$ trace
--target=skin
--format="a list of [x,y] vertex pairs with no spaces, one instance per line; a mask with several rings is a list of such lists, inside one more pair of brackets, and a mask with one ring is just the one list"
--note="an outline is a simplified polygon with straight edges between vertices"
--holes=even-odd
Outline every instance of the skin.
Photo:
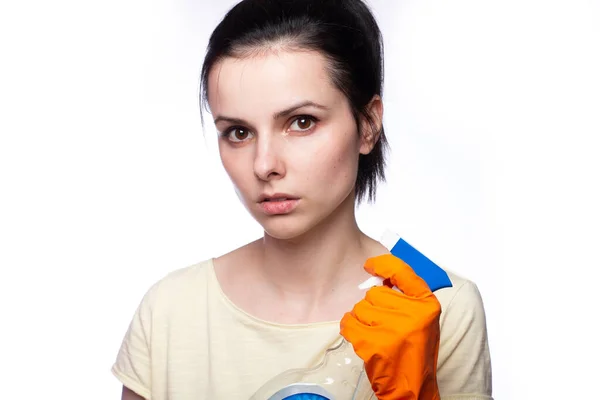
[[128,388],[124,386],[123,387],[121,400],[144,400],[144,398],[140,396]]
[[[361,232],[356,222],[354,187],[358,169],[358,157],[371,151],[378,138],[367,121],[361,121],[359,133],[347,99],[331,82],[325,59],[317,52],[280,50],[242,58],[226,58],[214,66],[209,76],[209,106],[219,133],[219,152],[224,167],[245,207],[264,229],[264,237],[214,260],[217,278],[225,295],[240,308],[258,318],[275,323],[292,324],[337,321],[365,296],[356,286],[370,277],[362,267],[367,258],[389,252],[385,247]],[[261,193],[287,193],[299,198],[297,207],[289,214],[272,216],[264,214],[259,204]],[[377,125],[381,125],[383,110],[381,99],[375,96],[368,108]],[[121,400],[143,400],[140,396],[124,386]],[[316,104],[293,108],[308,102]]]
[[[219,136],[219,151],[223,165],[246,208],[264,229],[264,237],[215,260],[216,274],[226,295],[241,308],[259,318],[278,323],[306,323],[338,320],[364,295],[355,287],[370,276],[361,268],[367,258],[388,252],[386,248],[360,231],[356,223],[354,187],[358,169],[358,157],[371,151],[378,137],[366,121],[360,121],[361,136],[346,96],[332,84],[326,59],[318,52],[278,49],[242,58],[226,58],[212,68],[208,82],[208,101]],[[282,192],[299,198],[298,205],[290,214],[273,216],[264,214],[259,204],[260,194]],[[370,104],[370,112],[380,127],[383,111],[381,99],[375,96]]]

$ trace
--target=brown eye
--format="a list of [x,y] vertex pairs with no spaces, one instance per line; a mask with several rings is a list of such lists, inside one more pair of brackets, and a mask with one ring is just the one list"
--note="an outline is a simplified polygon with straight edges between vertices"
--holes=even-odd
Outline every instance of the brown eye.
[[230,141],[235,142],[241,142],[245,141],[250,137],[251,133],[246,129],[237,127],[238,128],[233,128],[228,132],[227,136]]
[[235,129],[233,133],[236,140],[243,140],[248,136],[248,132],[244,129]]
[[298,127],[302,130],[309,129],[311,126],[312,121],[307,118],[302,118],[298,120]]
[[311,118],[306,116],[304,116],[296,119],[295,119],[290,128],[291,130],[298,131],[307,131],[311,129],[312,128],[315,121]]

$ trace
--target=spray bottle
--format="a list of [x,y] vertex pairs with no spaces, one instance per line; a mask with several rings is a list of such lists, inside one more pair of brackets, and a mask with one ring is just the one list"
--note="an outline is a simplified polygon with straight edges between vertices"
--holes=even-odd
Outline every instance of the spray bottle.
[[[313,367],[288,370],[273,378],[264,385],[252,396],[249,400],[376,400],[364,368],[364,363],[354,352],[352,345],[340,336],[333,346],[327,350],[319,363]],[[389,249],[391,253],[405,261],[420,277],[426,281],[432,291],[452,285],[446,272],[390,230],[385,230],[380,242]],[[373,276],[358,286],[358,290],[365,291],[374,286],[383,284],[383,279]]]

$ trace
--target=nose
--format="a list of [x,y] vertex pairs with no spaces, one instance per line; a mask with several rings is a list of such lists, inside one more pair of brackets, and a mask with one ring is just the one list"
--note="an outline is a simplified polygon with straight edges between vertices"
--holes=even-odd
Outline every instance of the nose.
[[254,173],[260,180],[267,181],[275,179],[280,179],[285,176],[285,166],[283,160],[282,148],[281,143],[278,142],[276,137],[269,135],[264,135],[258,137],[254,162]]

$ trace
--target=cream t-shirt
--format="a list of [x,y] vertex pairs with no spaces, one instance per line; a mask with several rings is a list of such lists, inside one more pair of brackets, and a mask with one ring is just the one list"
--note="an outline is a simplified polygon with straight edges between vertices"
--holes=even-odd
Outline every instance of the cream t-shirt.
[[[287,325],[267,322],[254,317],[234,305],[224,294],[215,275],[213,261],[209,259],[195,265],[174,271],[152,286],[144,297],[134,315],[111,371],[122,384],[146,399],[157,400],[197,400],[206,399],[247,400],[266,382],[281,372],[294,368],[304,368],[314,365],[329,347],[339,339],[339,322]],[[448,271],[453,287],[441,289],[435,293],[442,306],[440,346],[438,360],[438,385],[443,400],[491,400],[491,369],[484,310],[481,297],[475,284]]]

